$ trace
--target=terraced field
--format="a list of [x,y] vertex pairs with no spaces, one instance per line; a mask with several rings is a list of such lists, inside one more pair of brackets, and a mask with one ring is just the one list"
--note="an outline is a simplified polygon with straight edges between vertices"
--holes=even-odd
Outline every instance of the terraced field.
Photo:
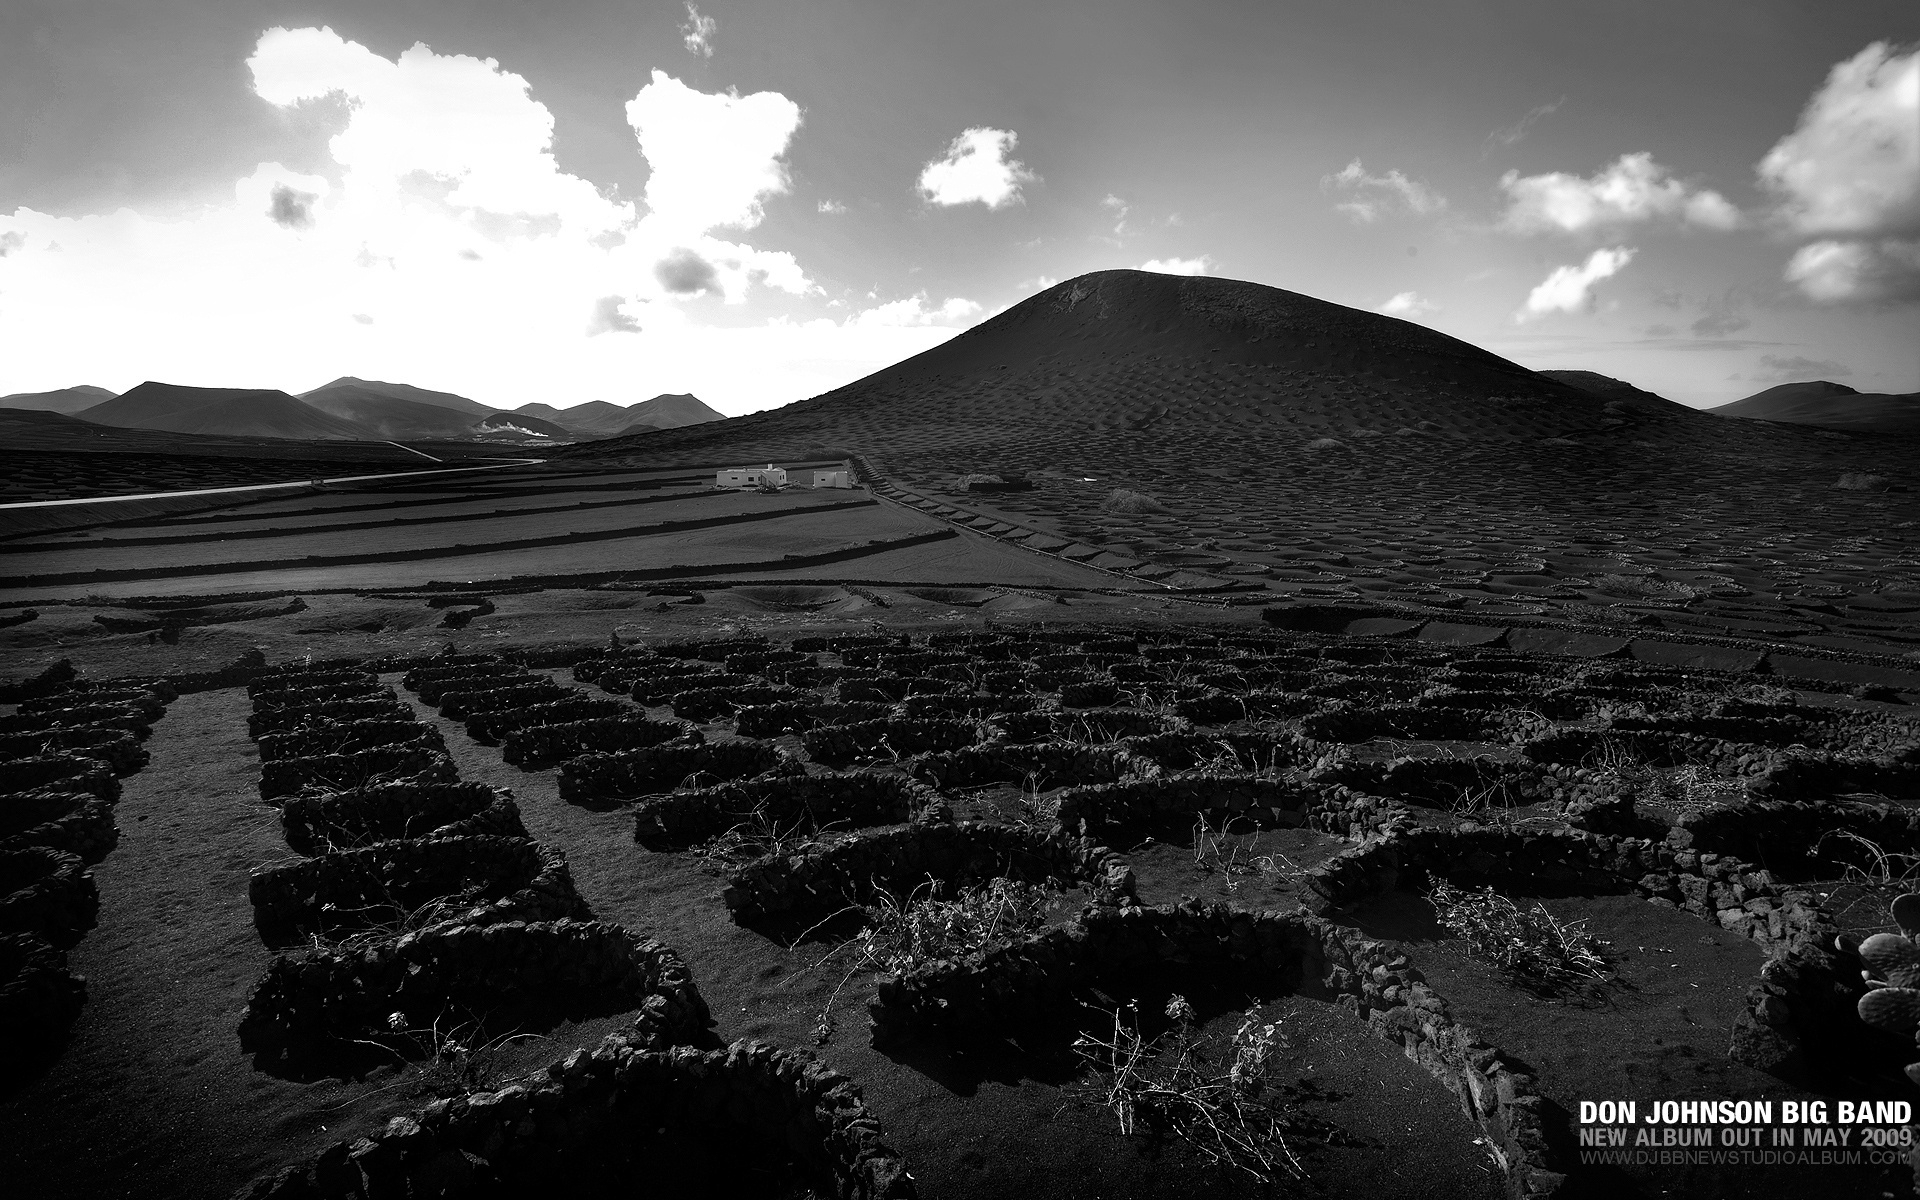
[[[142,914],[108,911],[109,954],[72,949],[100,997],[43,1011],[52,1060],[13,1066],[1,1163],[34,1194],[92,1194],[107,1176],[150,1195],[251,1195],[504,1194],[535,1185],[609,1194],[636,1170],[697,1195],[1320,1195],[1878,1195],[1905,1167],[1623,1168],[1582,1159],[1573,1110],[1589,1097],[1852,1099],[1902,1096],[1910,1048],[1859,1023],[1857,936],[1884,928],[1920,840],[1920,727],[1906,705],[1841,681],[1670,664],[1602,647],[1317,628],[1341,612],[1275,607],[1265,620],[1063,623],[1007,614],[994,626],[878,626],[820,620],[839,599],[763,587],[812,623],[511,651],[236,663],[162,685],[49,678],[19,687],[11,737],[30,736],[48,779],[108,778],[172,688],[182,692],[116,811],[168,878],[205,876],[197,920],[151,946],[126,938]],[[1110,1107],[1127,1039],[1204,1067],[1258,1044],[1259,1126],[1285,1153],[1230,1158],[1191,1121],[1125,1131]],[[1557,959],[1502,958],[1487,934],[1506,921],[1564,934]],[[95,867],[107,898],[154,885],[125,845]],[[167,1097],[203,1130],[189,1154],[164,1154]],[[986,897],[997,924],[957,941],[952,924]],[[129,1117],[102,1099],[115,1089],[144,1098]]]

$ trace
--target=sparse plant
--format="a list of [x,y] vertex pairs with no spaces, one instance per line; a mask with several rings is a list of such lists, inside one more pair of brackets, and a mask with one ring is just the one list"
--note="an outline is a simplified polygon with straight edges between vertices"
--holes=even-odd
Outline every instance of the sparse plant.
[[1470,954],[1492,964],[1517,985],[1543,995],[1561,995],[1578,990],[1591,991],[1611,979],[1611,971],[1601,950],[1605,943],[1584,932],[1584,921],[1560,922],[1537,901],[1531,910],[1524,910],[1489,886],[1476,891],[1457,888],[1443,880],[1435,880],[1427,897],[1441,925],[1466,942]]
[[1256,878],[1265,881],[1276,878],[1298,878],[1306,870],[1283,854],[1252,854],[1253,837],[1236,838],[1223,827],[1215,831],[1203,813],[1196,817],[1192,842],[1192,860],[1196,869],[1205,874],[1220,873],[1224,888],[1229,894],[1236,893],[1245,879]]
[[1123,488],[1116,488],[1109,492],[1101,507],[1107,511],[1117,513],[1171,513],[1171,509],[1156,498],[1145,493]]
[[1103,1036],[1083,1032],[1072,1045],[1076,1054],[1104,1079],[1094,1096],[1116,1116],[1122,1135],[1131,1136],[1144,1129],[1186,1142],[1211,1164],[1243,1172],[1267,1184],[1283,1177],[1304,1178],[1305,1172],[1285,1139],[1290,1116],[1272,1083],[1276,1055],[1285,1043],[1278,1021],[1260,1019],[1257,1005],[1245,1011],[1223,1062],[1214,1061],[1197,1033],[1194,1007],[1181,995],[1173,995],[1164,1011],[1174,1025],[1152,1040],[1140,1034],[1136,1004],[1112,1011],[1110,1030]]
[[782,825],[763,804],[757,806],[747,817],[716,837],[693,849],[692,853],[715,867],[736,865],[774,856],[791,857],[831,843],[843,822],[815,825],[808,816],[797,817],[790,825]]
[[1021,815],[1014,823],[1019,826],[1031,828],[1049,828],[1059,821],[1060,800],[1058,795],[1046,796],[1043,777],[1036,771],[1028,771],[1022,782],[1019,804]]
[[[1892,852],[1866,837],[1849,830],[1829,830],[1816,841],[1812,854],[1820,857],[1830,839],[1837,839],[1856,848],[1856,852],[1847,858],[1860,861],[1844,861],[1842,878],[1846,881],[1870,886],[1883,887],[1908,884],[1920,878],[1920,854]],[[1836,856],[1830,861],[1843,861]]]

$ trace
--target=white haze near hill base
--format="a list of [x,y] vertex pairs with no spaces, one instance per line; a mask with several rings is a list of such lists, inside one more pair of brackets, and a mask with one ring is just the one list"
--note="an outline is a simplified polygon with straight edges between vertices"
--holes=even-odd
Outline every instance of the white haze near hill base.
[[806,397],[938,344],[978,305],[959,297],[930,305],[923,295],[844,318],[722,326],[696,319],[679,297],[708,294],[738,305],[753,288],[803,295],[818,290],[792,255],[751,244],[766,200],[790,189],[784,156],[803,115],[780,93],[703,93],[658,70],[625,108],[640,153],[652,168],[639,206],[560,169],[551,153],[554,119],[521,78],[491,59],[439,54],[421,43],[389,60],[323,27],[266,31],[247,63],[257,95],[282,108],[344,96],[350,117],[330,143],[334,179],[264,163],[233,185],[231,201],[174,222],[129,211],[61,218],[23,208],[0,218],[7,254],[0,314],[8,329],[10,377],[22,385],[64,386],[76,364],[122,388],[151,377],[214,386],[314,387],[325,379],[288,378],[287,364],[330,363],[329,373],[419,380],[496,405],[610,399],[627,402],[657,393],[694,391],[723,412],[740,413]]

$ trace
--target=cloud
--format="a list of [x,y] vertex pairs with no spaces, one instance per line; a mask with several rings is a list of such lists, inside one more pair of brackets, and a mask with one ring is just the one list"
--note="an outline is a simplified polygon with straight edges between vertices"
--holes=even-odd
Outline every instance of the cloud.
[[1588,310],[1592,305],[1591,289],[1594,284],[1615,274],[1629,263],[1637,252],[1632,246],[1595,250],[1581,266],[1559,266],[1530,293],[1521,312],[1514,319],[1521,322],[1555,312],[1577,313]]
[[713,54],[712,39],[717,30],[716,20],[699,12],[693,3],[689,1],[686,5],[687,21],[680,26],[684,45],[688,52],[706,58],[711,58]]
[[993,211],[1022,201],[1021,186],[1038,180],[1038,176],[1010,156],[1018,141],[1014,131],[977,127],[966,130],[950,143],[945,157],[926,164],[918,179],[918,189],[926,201],[946,207],[978,202]]
[[1126,222],[1131,207],[1115,194],[1110,193],[1102,199],[1102,206],[1108,209],[1114,216],[1113,236],[1122,238],[1129,232]]
[[1335,205],[1336,209],[1359,223],[1371,223],[1397,210],[1421,216],[1444,210],[1448,201],[1423,183],[1411,180],[1395,168],[1383,175],[1368,175],[1360,159],[1356,159],[1339,172],[1321,177],[1321,190],[1352,193],[1353,198]]
[[847,208],[844,204],[828,199],[821,199],[817,205],[817,212],[826,215],[839,215],[847,212]]
[[284,184],[275,184],[270,195],[270,204],[266,214],[271,221],[284,228],[301,229],[310,228],[313,224],[313,206],[319,197],[314,193],[298,191]]
[[625,109],[651,170],[644,194],[650,219],[666,229],[684,234],[725,226],[750,228],[762,221],[762,198],[787,192],[790,184],[782,158],[801,119],[799,107],[780,93],[762,92],[750,95],[701,93],[658,70]]
[[23,248],[26,244],[25,234],[17,231],[9,231],[0,235],[0,258],[6,257],[12,253]]
[[642,333],[642,327],[638,320],[620,311],[625,298],[619,295],[608,295],[595,301],[587,326],[587,335],[591,337],[610,332]]
[[1710,312],[1691,322],[1690,329],[1694,335],[1705,337],[1724,337],[1748,328],[1751,324],[1750,320],[1730,312]]
[[1141,264],[1137,269],[1144,271],[1173,275],[1200,276],[1209,274],[1213,265],[1211,257],[1207,255],[1202,255],[1196,258],[1186,259],[1175,257],[1150,260]]
[[1486,157],[1496,149],[1508,149],[1522,141],[1535,122],[1557,111],[1567,101],[1564,95],[1554,102],[1531,109],[1514,124],[1503,129],[1494,131],[1487,136],[1483,148],[1482,159]]
[[713,265],[691,249],[679,247],[654,264],[654,277],[666,291],[675,295],[692,295],[718,289],[718,273]]
[[983,306],[971,300],[951,297],[938,307],[929,307],[925,291],[914,296],[863,310],[849,319],[854,325],[864,327],[919,327],[954,324],[980,312]]
[[1396,294],[1376,310],[1381,313],[1410,320],[1416,320],[1422,316],[1440,311],[1440,305],[1419,296],[1416,292],[1409,291]]
[[1797,355],[1788,357],[1769,354],[1761,356],[1760,361],[1765,370],[1751,375],[1754,380],[1764,382],[1795,382],[1846,377],[1854,374],[1850,368],[1834,360],[1816,360]]
[[1500,224],[1515,233],[1563,232],[1581,233],[1662,219],[1719,231],[1734,229],[1743,221],[1739,211],[1715,191],[1695,189],[1673,177],[1646,152],[1625,155],[1590,179],[1559,172],[1522,178],[1517,171],[1507,171],[1499,183],[1511,202]]
[[1645,327],[1642,332],[1649,337],[1658,338],[1671,337],[1679,331],[1673,326],[1657,323]]
[[1820,240],[1802,247],[1788,260],[1784,277],[1815,302],[1834,304],[1869,304],[1920,301],[1920,240],[1883,239],[1878,241],[1856,240]]
[[1901,53],[1888,43],[1877,41],[1833,68],[1821,89],[1811,98],[1794,131],[1780,140],[1756,167],[1761,183],[1779,199],[1777,218],[1795,234],[1819,239],[1799,248],[1786,264],[1785,277],[1815,302],[1835,304],[1865,304],[1909,301],[1920,297],[1920,47]]

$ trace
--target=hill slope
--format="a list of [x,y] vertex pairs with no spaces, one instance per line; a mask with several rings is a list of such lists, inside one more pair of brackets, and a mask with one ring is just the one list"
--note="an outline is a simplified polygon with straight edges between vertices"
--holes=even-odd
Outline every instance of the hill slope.
[[724,420],[725,416],[690,394],[662,394],[624,409],[627,421],[623,429],[643,426],[655,429],[676,428]]
[[1652,417],[1672,417],[1699,411],[1614,378],[1594,372],[1581,370],[1542,370],[1538,374],[1574,387]]
[[331,385],[300,397],[304,404],[335,417],[362,426],[388,439],[470,439],[479,420],[473,414],[442,406],[403,399],[351,385]]
[[299,398],[311,403],[318,397],[364,398],[378,397],[448,409],[477,418],[484,417],[501,410],[455,394],[430,390],[403,384],[365,380],[354,377],[341,377],[319,388],[300,394]]
[[313,408],[283,391],[189,387],[148,381],[118,397],[81,411],[80,418],[99,424],[191,434],[333,440],[384,440],[376,431]]
[[513,411],[557,425],[583,437],[598,438],[616,436],[633,429],[671,428],[726,419],[722,415],[690,394],[664,394],[625,407],[604,401],[593,401],[565,409],[538,402],[523,405]]
[[1894,394],[1860,393],[1845,385],[1827,381],[1782,384],[1734,402],[1707,410],[1715,415],[1784,422],[1850,430],[1894,432],[1920,432],[1920,393]]
[[82,385],[57,390],[33,393],[17,393],[0,397],[0,408],[43,411],[70,415],[113,398],[116,394],[107,389],[89,385]]

